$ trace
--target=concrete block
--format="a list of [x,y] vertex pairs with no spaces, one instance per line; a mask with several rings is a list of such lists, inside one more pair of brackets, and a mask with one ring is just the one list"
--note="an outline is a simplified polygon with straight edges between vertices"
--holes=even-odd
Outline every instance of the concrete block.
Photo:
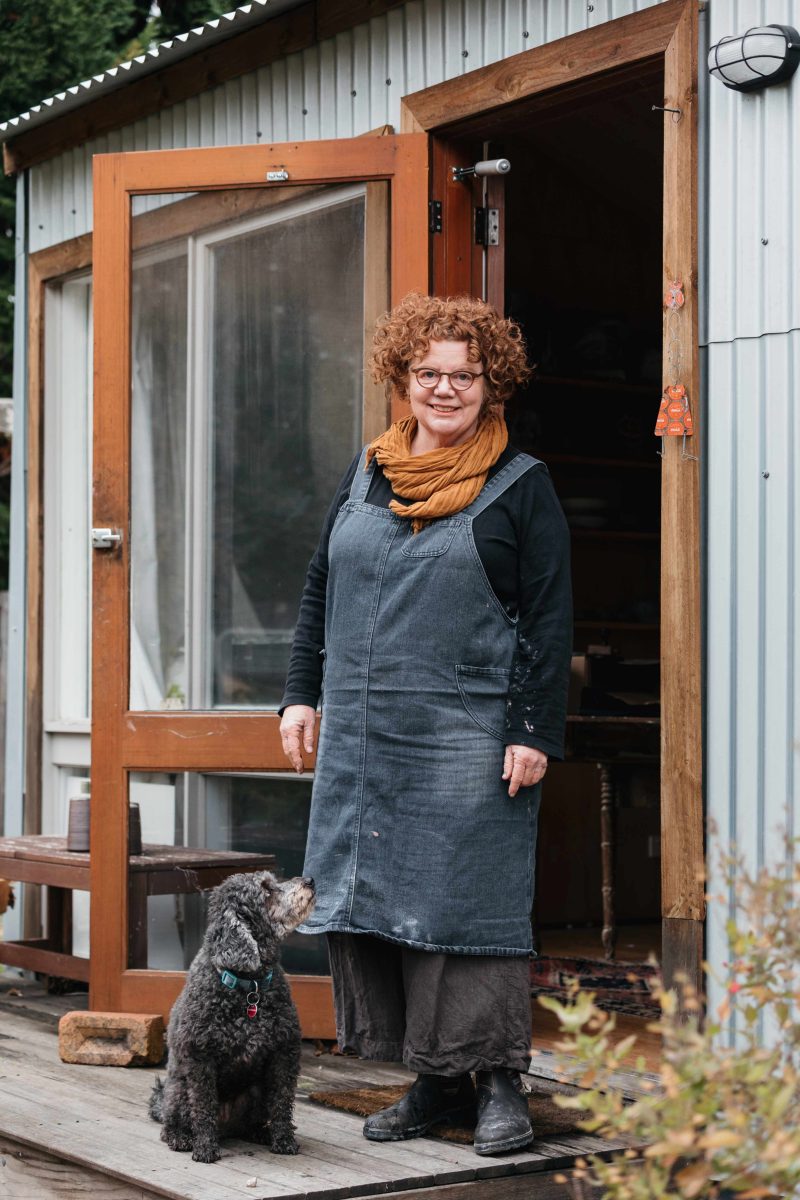
[[64,1062],[92,1065],[122,1066],[157,1065],[164,1055],[164,1023],[161,1014],[110,1013],[73,1011],[62,1016],[59,1023],[59,1055]]

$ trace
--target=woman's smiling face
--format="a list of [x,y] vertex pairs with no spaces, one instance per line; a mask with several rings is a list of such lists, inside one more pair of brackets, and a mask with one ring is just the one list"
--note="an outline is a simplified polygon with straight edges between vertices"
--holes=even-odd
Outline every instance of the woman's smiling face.
[[[426,352],[412,363],[409,378],[409,397],[412,412],[418,424],[413,444],[413,453],[419,454],[443,447],[456,446],[470,439],[477,429],[485,393],[482,363],[468,360],[469,344],[465,341],[432,340]],[[418,381],[413,371],[422,367],[445,373],[433,388],[425,388]],[[466,371],[476,376],[468,389],[461,390],[454,389],[449,372]]]

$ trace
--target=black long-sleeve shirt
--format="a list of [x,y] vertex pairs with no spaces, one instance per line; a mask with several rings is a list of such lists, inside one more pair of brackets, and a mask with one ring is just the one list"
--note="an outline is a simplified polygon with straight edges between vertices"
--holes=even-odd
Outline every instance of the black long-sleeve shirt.
[[[553,757],[563,758],[565,717],[572,638],[572,612],[568,528],[546,467],[541,463],[526,472],[472,522],[476,548],[490,584],[508,614],[517,618],[517,647],[512,666],[506,717],[506,743],[534,747]],[[327,514],[318,547],[310,563],[302,596],[281,710],[290,704],[317,705],[321,690],[328,560],[328,546],[333,522],[348,497],[360,456],[356,456],[344,476]],[[376,463],[366,502],[386,509],[394,495],[388,480]],[[509,445],[488,473],[490,479],[519,453]]]

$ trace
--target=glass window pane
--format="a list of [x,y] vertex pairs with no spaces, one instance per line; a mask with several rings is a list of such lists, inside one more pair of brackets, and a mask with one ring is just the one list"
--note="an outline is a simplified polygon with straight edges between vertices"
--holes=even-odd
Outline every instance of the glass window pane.
[[91,561],[88,531],[91,524],[92,304],[90,278],[86,276],[47,286],[45,296],[45,350],[44,373],[45,438],[44,455],[44,602],[45,606],[44,637],[45,680],[44,717],[47,722],[81,721],[89,719]]
[[360,442],[363,353],[364,204],[361,196],[337,205],[318,206],[210,247],[213,309],[209,339],[213,421],[213,460],[210,535],[213,543],[211,632],[213,705],[277,705],[281,698],[300,592],[326,509],[345,466]]
[[361,442],[364,339],[364,187],[330,188],[232,191],[177,197],[136,198],[133,203],[131,534],[131,705],[132,709],[278,707],[304,576],[336,484]]
[[[274,873],[284,880],[302,872],[310,804],[311,782],[283,776],[204,775],[189,773],[161,774],[131,774],[128,799],[138,805],[142,836],[142,855],[131,859],[129,878],[129,966],[138,968],[187,969],[202,942],[206,922],[208,889],[225,876],[244,870],[264,869],[259,856],[274,855]],[[283,944],[282,963],[289,972],[300,974],[328,974],[326,945],[323,937],[294,933]]]
[[132,709],[157,709],[171,706],[184,707],[186,694],[185,600],[187,344],[188,259],[185,246],[135,257],[132,274],[131,385],[131,667],[130,701]]

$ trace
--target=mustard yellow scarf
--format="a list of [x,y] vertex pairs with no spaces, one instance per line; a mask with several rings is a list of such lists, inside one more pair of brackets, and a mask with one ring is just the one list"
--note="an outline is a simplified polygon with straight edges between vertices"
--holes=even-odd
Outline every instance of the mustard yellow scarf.
[[411,520],[413,532],[417,533],[431,520],[460,512],[476,498],[485,483],[489,469],[501,455],[508,443],[508,433],[503,415],[490,412],[481,422],[472,438],[460,445],[439,449],[415,456],[410,452],[417,425],[416,419],[413,415],[394,423],[367,448],[367,467],[374,456],[382,468],[395,493],[411,501],[408,505],[392,499],[389,508],[398,515]]

